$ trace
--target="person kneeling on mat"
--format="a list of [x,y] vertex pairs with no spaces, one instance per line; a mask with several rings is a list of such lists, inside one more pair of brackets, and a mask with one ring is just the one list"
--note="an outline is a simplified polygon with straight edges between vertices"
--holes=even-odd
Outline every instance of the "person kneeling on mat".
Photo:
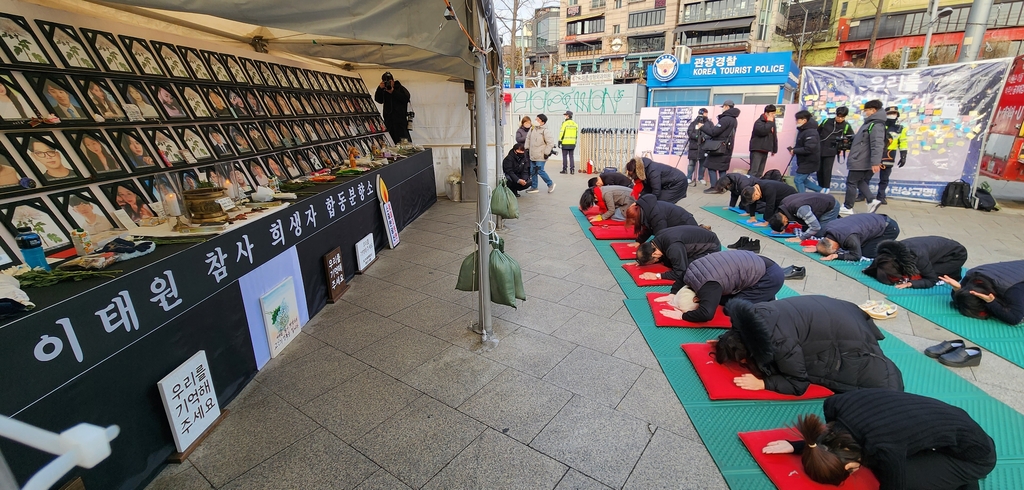
[[626,228],[633,227],[637,235],[636,242],[630,245],[635,247],[642,243],[646,242],[652,237],[669,228],[684,225],[699,226],[692,214],[680,206],[662,201],[658,201],[653,195],[648,194],[642,196],[631,206],[627,209],[625,214]]
[[633,188],[634,183],[628,176],[618,172],[612,171],[610,172],[604,172],[588,180],[588,187],[602,186],[607,185],[615,185]]
[[707,322],[713,319],[718,306],[723,305],[730,299],[739,298],[758,303],[772,301],[783,285],[784,275],[782,268],[769,258],[744,250],[730,250],[711,253],[695,260],[691,260],[682,277],[677,278],[668,295],[655,299],[656,302],[669,302],[685,288],[690,289],[681,294],[694,293],[693,299],[688,303],[683,304],[666,316],[695,323]]
[[688,182],[686,174],[674,167],[656,162],[648,158],[637,157],[629,161],[626,165],[626,175],[642,183],[641,195],[647,193],[652,194],[660,201],[674,203],[686,197]]
[[580,199],[580,210],[584,212],[596,204],[601,212],[601,215],[588,217],[589,221],[610,220],[625,221],[625,210],[634,203],[630,189],[626,187],[607,185],[585,189]]
[[789,395],[802,396],[812,382],[838,393],[864,388],[884,388],[903,391],[902,374],[892,361],[885,357],[878,343],[884,337],[871,318],[855,304],[829,297],[812,295],[794,297],[756,304],[742,299],[733,299],[726,305],[733,327],[718,337],[715,347],[715,358],[719,363],[736,362],[748,367],[753,373],[734,378],[735,385],[747,390],[766,390]]
[[816,252],[823,256],[821,260],[826,261],[837,259],[847,261],[858,261],[863,257],[874,258],[876,254],[878,245],[884,240],[895,240],[899,234],[899,227],[896,221],[885,215],[857,214],[834,220],[825,225],[822,232],[823,237],[815,247],[804,247],[805,252]]
[[697,226],[683,225],[664,229],[658,233],[653,240],[639,245],[636,255],[636,259],[639,265],[649,265],[659,262],[672,270],[661,274],[646,272],[640,275],[640,279],[653,280],[665,279],[677,281],[685,275],[690,262],[704,256],[721,250],[721,244],[716,234],[707,229]]
[[[743,206],[750,216],[748,223],[756,223],[757,202],[764,202],[764,208],[762,212],[765,219],[775,214],[778,206],[784,198],[797,193],[794,188],[783,182],[762,179],[757,181],[754,185],[746,188],[741,191]],[[759,226],[765,226],[763,223]]]
[[941,276],[940,279],[953,287],[952,298],[954,305],[962,315],[974,318],[986,319],[992,316],[1010,325],[1016,325],[1024,321],[1024,260],[980,265],[971,269],[965,274],[962,281],[958,281],[948,276]]
[[779,440],[768,443],[761,451],[766,454],[800,454],[804,471],[811,480],[822,484],[839,485],[863,465],[877,478],[881,490],[900,489],[954,490],[979,488],[979,480],[989,474],[996,464],[997,456],[994,441],[964,410],[935,399],[914,394],[882,389],[865,389],[832,396],[823,401],[825,425],[817,415],[811,414],[797,418],[796,428],[802,438],[798,441]]
[[961,244],[948,238],[937,236],[921,236],[898,241],[892,240],[883,241],[878,245],[876,255],[872,263],[861,272],[876,279],[881,283],[894,286],[901,289],[908,288],[925,289],[934,287],[939,281],[939,276],[947,276],[957,281],[961,279],[962,268],[968,257],[967,249]]
[[783,233],[791,221],[801,225],[802,231],[796,236],[786,241],[798,242],[816,236],[821,232],[824,225],[838,218],[839,204],[835,198],[827,194],[805,193],[798,193],[786,197],[781,200],[774,215],[766,216],[768,225],[777,233]]

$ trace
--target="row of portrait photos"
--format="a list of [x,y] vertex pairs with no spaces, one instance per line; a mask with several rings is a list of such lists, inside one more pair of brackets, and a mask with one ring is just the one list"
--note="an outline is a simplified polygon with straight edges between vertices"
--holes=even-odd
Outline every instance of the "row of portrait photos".
[[[233,186],[240,195],[254,191],[257,186],[267,186],[270,180],[275,177],[282,181],[329,167],[344,165],[348,160],[348,147],[354,147],[364,154],[368,154],[373,146],[383,147],[389,143],[385,135],[374,135],[343,142],[334,142],[286,150],[204,166],[152,174],[89,186],[59,191],[47,194],[48,204],[41,195],[0,204],[0,220],[12,235],[17,234],[16,228],[28,226],[39,235],[48,254],[64,251],[72,247],[68,230],[79,228],[94,234],[120,228],[109,210],[124,210],[136,224],[158,215],[149,204],[179,199],[182,191],[196,189],[200,182],[210,182],[217,186]],[[18,260],[7,244],[0,240],[7,260],[0,256],[0,267]]]

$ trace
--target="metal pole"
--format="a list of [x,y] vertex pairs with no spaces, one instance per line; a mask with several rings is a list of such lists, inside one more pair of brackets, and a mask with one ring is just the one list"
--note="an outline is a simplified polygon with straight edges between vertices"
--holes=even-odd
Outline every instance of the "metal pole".
[[[498,162],[503,162],[503,151],[502,116],[502,112],[501,85],[494,85],[494,123],[495,145],[495,171],[496,183],[504,178],[502,165]],[[501,216],[496,216],[496,229],[502,230],[505,229],[504,220]]]
[[984,43],[984,38],[991,9],[994,0],[974,0],[971,7],[963,40],[959,56],[956,62],[968,62],[977,60],[980,50]]
[[[484,231],[489,230],[490,214],[489,210],[490,198],[487,181],[488,169],[486,160],[487,126],[485,117],[487,106],[486,88],[487,84],[486,66],[487,62],[485,53],[477,53],[477,65],[474,79],[476,123],[476,144],[478,189],[477,212],[477,222]],[[490,297],[489,263],[490,243],[489,236],[480,233],[478,241],[478,258],[479,320],[478,329],[482,336],[482,342],[488,342],[493,336]]]
[[906,69],[908,66],[909,60],[910,48],[906,46],[902,48],[901,56],[900,69]]
[[932,37],[937,19],[939,3],[938,0],[930,0],[930,11],[929,22],[924,43],[921,57],[917,60],[917,67],[927,67],[929,63],[929,51]]
[[808,12],[806,8],[801,5],[801,7],[804,11],[804,15],[803,24],[799,40],[800,44],[798,50],[798,58],[797,62],[799,67],[803,67],[803,53],[805,38],[806,28],[808,16]]

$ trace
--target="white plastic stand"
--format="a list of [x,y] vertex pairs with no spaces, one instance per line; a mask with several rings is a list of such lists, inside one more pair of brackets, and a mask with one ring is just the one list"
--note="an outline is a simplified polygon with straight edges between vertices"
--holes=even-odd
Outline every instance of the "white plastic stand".
[[115,425],[105,428],[89,424],[79,424],[59,434],[47,431],[5,416],[0,415],[0,435],[29,446],[58,456],[28,480],[22,490],[47,490],[68,472],[76,466],[90,469],[111,454],[110,442],[119,434],[120,428]]

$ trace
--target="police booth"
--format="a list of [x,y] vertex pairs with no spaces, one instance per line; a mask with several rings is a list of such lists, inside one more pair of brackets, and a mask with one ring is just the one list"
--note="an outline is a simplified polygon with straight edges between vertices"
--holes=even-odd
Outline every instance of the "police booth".
[[718,106],[728,99],[737,104],[783,104],[796,102],[799,74],[791,51],[766,53],[736,54],[694,55],[686,64],[671,55],[662,55],[648,69],[647,79],[648,91],[648,107],[711,105]]

